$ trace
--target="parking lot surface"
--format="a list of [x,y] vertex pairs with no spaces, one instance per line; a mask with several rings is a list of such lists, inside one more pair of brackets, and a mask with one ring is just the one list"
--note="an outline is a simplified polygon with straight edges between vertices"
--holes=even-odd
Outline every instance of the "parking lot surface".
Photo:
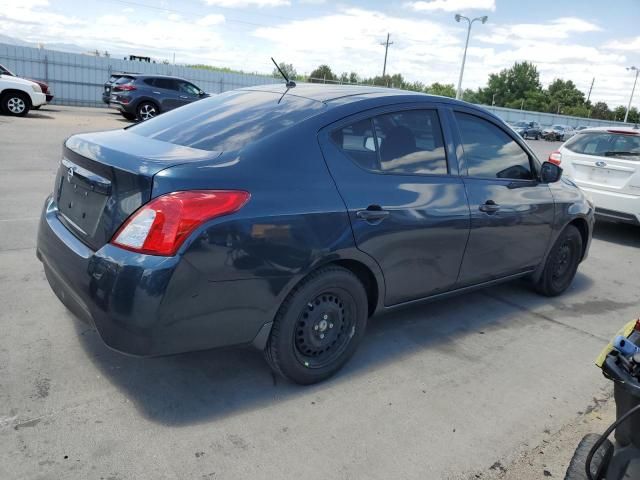
[[[483,478],[502,473],[514,461],[582,417],[610,395],[611,387],[592,364],[597,354],[621,325],[640,315],[637,278],[640,261],[640,228],[598,223],[589,256],[567,294],[551,299],[538,296],[522,281],[447,300],[416,306],[372,319],[366,338],[351,362],[336,377],[313,387],[296,386],[273,376],[259,352],[249,349],[228,349],[150,359],[130,358],[107,349],[91,327],[75,319],[52,294],[35,253],[37,221],[44,199],[51,191],[63,139],[76,132],[120,128],[128,123],[112,110],[49,106],[24,118],[0,117],[0,423],[0,479],[396,479]],[[559,144],[532,141],[541,159]],[[545,467],[555,479],[565,474],[557,467]]]

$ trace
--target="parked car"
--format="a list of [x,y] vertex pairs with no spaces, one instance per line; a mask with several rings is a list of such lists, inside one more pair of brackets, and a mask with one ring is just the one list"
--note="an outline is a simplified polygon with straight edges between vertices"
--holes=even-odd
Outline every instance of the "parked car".
[[575,130],[571,127],[566,125],[560,125],[556,124],[542,130],[542,136],[545,140],[554,141],[564,141],[569,139],[575,134]]
[[577,132],[591,127],[583,125],[577,127],[576,128],[575,130],[577,134]]
[[201,99],[207,96],[205,92],[191,82],[177,77],[126,74],[116,80],[111,89],[110,103],[118,108],[124,117],[131,120],[136,119],[144,121],[154,117],[159,114]]
[[104,83],[102,95],[102,101],[108,105],[110,104],[111,90],[114,83],[120,78],[125,75],[136,74],[131,72],[115,72],[110,75],[108,81]]
[[[46,103],[50,103],[54,98],[53,93],[48,84],[44,82],[38,80],[32,79],[26,79],[39,85],[41,89],[42,93],[44,93],[46,97]],[[0,74],[16,77],[18,76],[16,75],[4,66],[0,64]],[[33,109],[38,109],[43,105],[38,105],[36,106],[32,106]],[[22,78],[21,76],[17,78]]]
[[597,216],[604,219],[640,225],[640,129],[626,127],[599,127],[582,130],[549,156],[549,161],[561,165],[567,175],[593,199]]
[[542,134],[542,130],[539,123],[534,121],[518,121],[513,125],[513,129],[521,136],[526,139],[531,138],[538,140]]
[[4,72],[4,70],[0,72],[0,112],[8,115],[17,116],[24,116],[33,108],[38,107],[46,103],[46,97],[37,83]]
[[424,300],[432,300],[526,276],[541,294],[554,296],[567,289],[588,252],[594,220],[592,207],[579,188],[561,177],[561,169],[552,163],[540,163],[524,140],[496,116],[479,107],[451,99],[403,91],[369,87],[308,84],[289,89],[282,85],[245,88],[211,97],[122,130],[74,135],[66,141],[52,195],[46,201],[38,229],[37,252],[54,293],[76,314],[94,324],[107,346],[134,355],[158,355],[250,343],[263,351],[275,372],[305,385],[333,375],[354,353],[371,315]]

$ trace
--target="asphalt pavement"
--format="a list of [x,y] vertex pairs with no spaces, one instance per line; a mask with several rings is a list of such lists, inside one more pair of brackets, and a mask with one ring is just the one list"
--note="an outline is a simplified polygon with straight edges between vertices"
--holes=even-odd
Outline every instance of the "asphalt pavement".
[[[107,349],[92,328],[74,318],[52,294],[34,250],[38,216],[45,198],[52,188],[63,139],[72,133],[124,127],[128,122],[110,110],[49,106],[24,118],[0,117],[0,429],[0,479],[343,479],[473,479],[508,474],[509,465],[584,417],[610,396],[610,386],[592,364],[597,354],[621,325],[640,315],[638,280],[640,228],[598,223],[589,256],[567,294],[551,299],[536,295],[523,280],[460,297],[413,307],[372,319],[366,338],[351,362],[333,379],[312,387],[296,386],[273,376],[259,352],[249,349],[226,349],[151,359],[130,358]],[[543,158],[559,144],[532,140],[533,149]],[[562,462],[546,468],[554,478],[563,477]]]

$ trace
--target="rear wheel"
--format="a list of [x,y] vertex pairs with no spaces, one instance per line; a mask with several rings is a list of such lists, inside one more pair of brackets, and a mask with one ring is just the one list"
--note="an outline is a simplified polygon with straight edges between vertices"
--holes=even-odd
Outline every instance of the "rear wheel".
[[26,94],[17,92],[11,92],[4,95],[0,103],[1,108],[4,113],[14,116],[24,116],[30,111],[30,100]]
[[145,121],[158,115],[158,107],[154,103],[150,102],[143,102],[138,105],[136,110],[137,114],[137,118],[141,121]]
[[572,225],[568,225],[559,236],[547,258],[541,277],[536,286],[537,291],[542,294],[548,296],[556,296],[564,292],[569,286],[575,276],[582,253],[582,238],[580,233],[576,227]]
[[297,286],[284,302],[277,313],[265,352],[266,359],[275,372],[299,384],[312,384],[328,378],[340,369],[354,353],[365,331],[368,313],[367,295],[361,282],[351,271],[336,266],[329,266],[312,273]]
[[[580,442],[571,460],[565,476],[565,480],[588,480],[586,469],[586,461],[590,451],[601,436],[594,434],[587,434]],[[594,455],[591,462],[590,470],[593,480],[603,480],[611,458],[613,454],[614,447],[611,441],[606,440]]]

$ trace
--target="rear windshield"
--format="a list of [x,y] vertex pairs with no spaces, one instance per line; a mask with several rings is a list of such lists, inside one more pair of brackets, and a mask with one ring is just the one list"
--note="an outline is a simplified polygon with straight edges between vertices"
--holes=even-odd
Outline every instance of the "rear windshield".
[[565,148],[577,153],[588,155],[627,158],[635,160],[640,159],[640,135],[634,134],[619,134],[608,132],[587,132],[583,133],[579,133],[571,139],[565,144]]
[[214,151],[231,151],[240,149],[249,144],[283,129],[294,125],[326,108],[323,103],[295,96],[253,91],[232,91],[200,100],[129,128],[129,132],[153,139],[198,149]]
[[127,84],[128,83],[134,80],[134,78],[132,77],[127,76],[123,76],[119,78],[118,79],[115,83],[117,85]]

